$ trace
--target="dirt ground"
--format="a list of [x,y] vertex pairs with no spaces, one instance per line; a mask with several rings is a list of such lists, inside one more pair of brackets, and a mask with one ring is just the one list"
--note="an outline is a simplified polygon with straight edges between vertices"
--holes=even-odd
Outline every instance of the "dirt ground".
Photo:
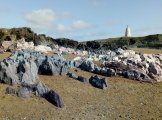
[[[162,120],[162,83],[153,84],[130,80],[120,77],[106,77],[108,84],[108,90],[102,90],[95,88],[89,84],[82,83],[73,79],[69,78],[65,76],[44,76],[40,75],[39,77],[41,81],[42,81],[50,88],[56,91],[62,98],[66,107],[60,109],[54,106],[43,98],[39,98],[34,96],[30,98],[24,99],[25,98],[20,98],[14,95],[5,95],[5,88],[9,85],[0,84],[0,120],[44,120],[116,120]],[[74,73],[88,78],[93,74],[88,72],[82,71],[79,69],[70,69]],[[68,57],[73,59],[73,56]],[[8,55],[8,53],[4,56]],[[154,51],[155,50],[149,50]]]

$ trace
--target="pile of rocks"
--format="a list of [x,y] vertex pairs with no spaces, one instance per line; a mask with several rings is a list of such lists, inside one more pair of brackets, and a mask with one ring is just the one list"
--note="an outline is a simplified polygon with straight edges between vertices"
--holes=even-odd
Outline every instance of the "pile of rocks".
[[90,60],[86,60],[82,62],[79,67],[80,69],[91,72],[97,74],[111,77],[112,76],[116,76],[116,71],[113,69],[107,67],[103,67],[102,65],[102,67],[98,66],[91,61]]
[[105,61],[104,66],[115,70],[118,74],[122,74],[125,77],[130,79],[143,81],[150,82],[158,82],[162,81],[162,64],[161,66],[162,60],[162,55],[160,54],[144,54],[136,53],[133,51],[127,51],[117,56],[110,62],[106,62]]
[[94,76],[92,76],[88,79],[84,77],[80,76],[78,76],[73,73],[68,72],[67,76],[69,76],[69,77],[74,79],[80,81],[80,82],[89,83],[93,86],[101,89],[105,89],[103,90],[107,89],[108,86],[107,81],[105,78],[101,78],[96,75]]
[[17,51],[14,53],[8,58],[0,61],[0,82],[3,83],[11,85],[17,85],[19,86],[17,90],[12,90],[14,89],[8,88],[6,89],[6,93],[16,94],[21,97],[29,97],[29,93],[33,93],[37,96],[43,97],[58,107],[63,107],[64,105],[62,100],[58,94],[54,91],[50,89],[45,85],[38,79],[38,74],[53,75],[66,75],[68,71],[69,68],[67,62],[60,56],[55,56],[49,57],[42,53],[29,50],[23,50],[21,51]]
[[17,96],[26,98],[30,97],[30,93],[32,93],[37,96],[42,97],[46,99],[53,104],[58,107],[63,107],[64,105],[63,101],[59,95],[53,90],[49,88],[39,80],[38,75],[38,74],[45,75],[66,75],[72,78],[79,80],[79,81],[92,83],[92,85],[99,88],[104,89],[106,88],[107,84],[105,85],[106,82],[100,82],[105,80],[98,78],[89,79],[89,80],[81,76],[77,76],[77,77],[74,75],[69,73],[69,68],[73,68],[78,67],[81,65],[75,61],[69,61],[65,60],[62,56],[57,55],[53,56],[47,56],[46,54],[28,49],[29,50],[20,50],[15,52],[9,57],[0,61],[0,82],[5,84],[14,85],[18,86],[17,89],[13,89],[9,87],[7,88],[6,89],[6,94],[16,94]]
[[[134,80],[136,80],[148,82],[158,82],[162,81],[162,64],[161,66],[162,60],[162,55],[160,54],[146,54],[136,53],[135,51],[131,50],[126,50],[118,49],[118,50],[108,52],[111,54],[103,55],[101,56],[103,57],[98,57],[102,55],[90,55],[92,56],[86,59],[77,58],[73,59],[76,60],[78,59],[82,61],[82,63],[79,67],[84,70],[98,74],[109,76],[121,75],[127,78]],[[100,60],[102,63],[101,67],[94,64],[95,63],[91,62],[96,60]]]

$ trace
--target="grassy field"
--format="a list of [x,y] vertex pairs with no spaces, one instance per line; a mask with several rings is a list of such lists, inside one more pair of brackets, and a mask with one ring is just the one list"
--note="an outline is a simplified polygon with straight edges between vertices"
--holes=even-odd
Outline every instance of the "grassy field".
[[[19,120],[23,119],[30,120],[116,120],[161,120],[162,116],[162,83],[153,84],[130,80],[120,77],[106,77],[108,84],[108,90],[101,90],[93,87],[89,84],[82,83],[73,79],[69,78],[65,76],[44,76],[40,75],[39,77],[41,81],[45,83],[48,87],[56,91],[61,96],[64,101],[65,107],[61,109],[54,106],[48,102],[44,99],[33,96],[27,99],[21,98],[14,95],[8,95],[4,94],[5,88],[9,85],[0,84],[0,119],[9,120],[14,120],[12,119]],[[93,73],[86,72],[79,69],[70,69],[73,73],[89,78]],[[144,49],[139,49],[139,51],[144,52]],[[156,50],[150,50],[153,54]],[[70,57],[67,56],[69,59],[74,57],[71,55]]]

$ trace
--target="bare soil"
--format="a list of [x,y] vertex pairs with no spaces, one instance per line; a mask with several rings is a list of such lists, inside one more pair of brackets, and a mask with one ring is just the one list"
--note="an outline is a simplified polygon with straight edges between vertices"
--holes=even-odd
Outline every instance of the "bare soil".
[[[54,106],[43,98],[32,96],[31,98],[23,99],[25,98],[20,98],[14,95],[5,95],[5,88],[10,85],[0,84],[0,120],[22,120],[20,119],[27,120],[115,120],[113,119],[120,120],[161,120],[162,116],[162,83],[158,83],[154,84],[140,82],[126,79],[119,76],[117,77],[106,77],[108,84],[108,90],[102,90],[95,88],[89,84],[85,84],[65,76],[46,76],[40,75],[39,77],[41,81],[45,83],[48,87],[56,91],[61,96],[64,101],[65,107],[60,109]],[[71,69],[72,72],[78,75],[83,76],[89,78],[93,73],[86,72],[79,69]]]

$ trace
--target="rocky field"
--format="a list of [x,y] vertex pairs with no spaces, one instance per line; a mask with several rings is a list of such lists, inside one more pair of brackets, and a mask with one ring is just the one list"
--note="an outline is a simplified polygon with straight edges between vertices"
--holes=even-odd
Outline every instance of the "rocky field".
[[[4,84],[0,84],[0,119],[5,120],[11,120],[15,119],[17,120],[22,119],[31,120],[35,119],[36,120],[60,120],[58,119],[65,120],[110,120],[118,119],[125,120],[135,120],[139,119],[146,120],[157,120],[162,118],[162,84],[161,82],[157,83],[152,83],[154,84],[130,80],[119,76],[113,77],[106,77],[108,82],[108,89],[104,90],[99,89],[91,86],[90,84],[82,83],[66,76],[53,76],[39,75],[40,80],[44,83],[50,88],[54,90],[61,96],[64,101],[65,106],[62,108],[58,108],[53,105],[44,99],[33,95],[31,98],[21,98],[14,95],[6,95],[5,90],[9,85]],[[77,75],[85,76],[84,77],[88,78],[94,74],[92,73],[84,71],[77,68],[69,70]],[[140,49],[134,49],[139,52],[150,53],[162,53],[162,50]],[[5,58],[11,53],[5,53],[0,55],[1,58]],[[70,55],[66,55],[65,58],[72,59],[77,56]]]

